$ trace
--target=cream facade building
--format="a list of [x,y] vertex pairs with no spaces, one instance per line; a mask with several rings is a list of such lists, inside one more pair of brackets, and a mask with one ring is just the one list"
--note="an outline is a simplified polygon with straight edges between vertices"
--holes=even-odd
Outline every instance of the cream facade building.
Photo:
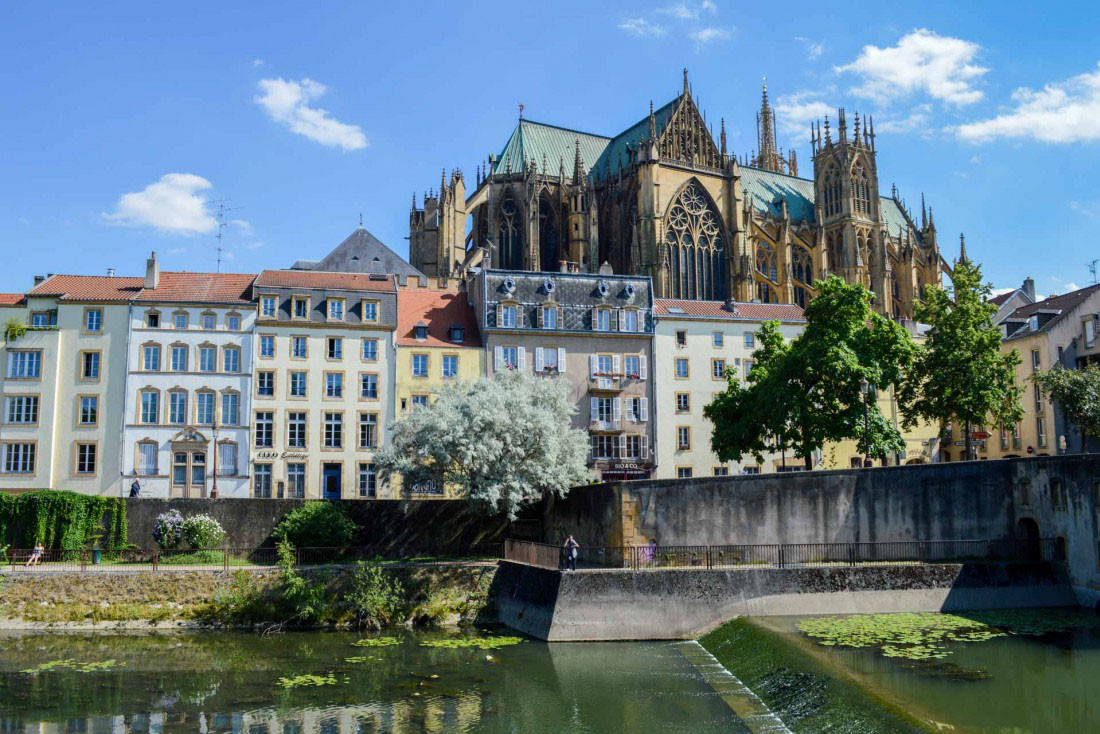
[[367,499],[388,496],[388,490],[381,486],[372,456],[386,440],[393,417],[394,363],[394,331],[397,321],[397,298],[394,276],[380,274],[266,270],[257,277],[254,288],[257,311],[255,331],[255,363],[253,383],[251,496],[255,497]]
[[127,485],[137,478],[142,497],[249,497],[249,447],[253,365],[253,330],[256,314],[250,294],[255,275],[176,272],[160,272],[154,253],[148,263],[144,287],[134,300],[129,319],[129,347],[123,432],[122,463]]
[[0,424],[0,488],[11,490],[64,489],[90,494],[122,494],[120,436],[125,395],[129,302],[142,288],[142,278],[54,275],[37,284],[9,313],[29,328],[24,335],[7,342],[0,355],[0,369],[3,376]]
[[704,407],[727,388],[726,374],[730,370],[744,381],[750,372],[756,344],[755,335],[765,321],[774,320],[780,322],[780,331],[788,341],[802,332],[805,322],[801,308],[796,305],[657,299],[655,303],[656,325],[654,340],[654,377],[656,381],[656,418],[659,428],[657,439],[657,478],[685,478],[747,473],[769,473],[788,467],[793,470],[801,467],[801,461],[793,456],[767,455],[762,465],[747,456],[743,462],[721,462],[711,449],[712,424],[703,414]]

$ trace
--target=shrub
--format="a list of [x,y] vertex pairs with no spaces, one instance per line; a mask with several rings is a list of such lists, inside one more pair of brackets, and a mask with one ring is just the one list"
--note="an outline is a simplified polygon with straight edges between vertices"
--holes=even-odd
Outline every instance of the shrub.
[[277,543],[287,542],[296,548],[309,547],[345,547],[350,545],[359,529],[355,522],[351,520],[345,507],[341,504],[324,501],[310,501],[288,513],[280,522],[273,532],[273,537]]
[[345,598],[352,607],[356,614],[358,625],[379,629],[394,624],[400,620],[404,591],[400,581],[388,574],[376,564],[364,564],[360,562],[351,579],[351,587]]
[[173,549],[178,548],[183,540],[183,533],[184,517],[176,510],[170,510],[157,516],[152,533],[155,542],[163,549]]
[[183,539],[193,548],[201,550],[221,547],[226,538],[226,533],[217,520],[208,515],[201,514],[188,517],[183,521],[182,528]]

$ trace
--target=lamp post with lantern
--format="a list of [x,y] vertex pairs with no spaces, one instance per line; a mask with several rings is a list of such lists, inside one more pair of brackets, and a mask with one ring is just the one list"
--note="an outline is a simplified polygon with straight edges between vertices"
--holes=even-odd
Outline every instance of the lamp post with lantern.
[[864,408],[864,456],[863,467],[868,468],[873,466],[871,451],[869,429],[869,402],[871,387],[870,383],[865,378],[861,378],[860,385],[860,391],[863,396]]
[[210,494],[210,498],[214,499],[218,498],[218,487],[217,482],[219,457],[218,456],[218,445],[217,441],[218,433],[218,427],[217,418],[215,415],[212,426],[213,446],[212,456],[213,468],[212,485]]

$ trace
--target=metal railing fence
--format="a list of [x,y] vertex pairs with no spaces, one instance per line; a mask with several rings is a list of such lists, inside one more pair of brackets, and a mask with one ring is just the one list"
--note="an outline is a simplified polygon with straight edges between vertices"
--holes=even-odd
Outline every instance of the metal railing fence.
[[[1019,561],[1065,561],[1065,544],[1063,538],[1043,538],[1029,540],[1003,539],[784,544],[761,544],[706,546],[580,546],[577,550],[576,568],[620,568],[634,570],[670,568],[722,569],[761,567],[790,568],[832,566]],[[565,547],[507,539],[504,546],[504,559],[546,568],[561,569],[568,565]]]

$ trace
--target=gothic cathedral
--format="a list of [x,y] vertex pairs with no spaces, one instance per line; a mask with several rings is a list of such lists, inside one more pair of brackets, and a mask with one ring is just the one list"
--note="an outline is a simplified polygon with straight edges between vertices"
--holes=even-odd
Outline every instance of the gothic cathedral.
[[933,214],[922,205],[919,226],[892,189],[890,197],[880,197],[873,122],[855,118],[850,132],[843,109],[839,110],[835,141],[828,120],[811,128],[813,179],[799,178],[796,152],[777,150],[775,120],[765,87],[757,121],[758,151],[739,160],[727,150],[724,118],[716,141],[694,97],[685,70],[682,93],[616,136],[608,137],[520,119],[503,149],[478,168],[475,189],[468,197],[462,171],[444,172],[439,191],[426,193],[421,209],[414,194],[410,222],[410,261],[429,276],[458,277],[472,266],[531,271],[594,271],[608,266],[616,273],[650,275],[658,297],[693,300],[727,300],[806,304],[815,294],[813,281],[832,273],[873,290],[876,310],[897,319],[912,318],[913,304],[925,284],[941,282],[941,263]]

